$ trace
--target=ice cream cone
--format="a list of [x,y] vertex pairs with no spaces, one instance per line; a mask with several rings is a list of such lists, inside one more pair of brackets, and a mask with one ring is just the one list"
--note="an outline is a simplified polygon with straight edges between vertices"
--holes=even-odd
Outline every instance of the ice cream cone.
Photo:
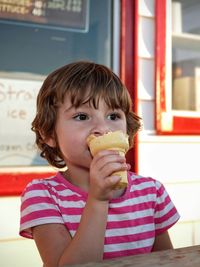
[[[87,143],[90,149],[92,156],[95,156],[99,151],[104,150],[115,150],[119,151],[120,155],[124,156],[128,150],[129,148],[129,144],[128,135],[125,134],[121,131],[116,131],[114,132],[110,132],[100,136],[90,135],[87,139]],[[128,183],[127,176],[127,171],[118,171],[114,173],[111,175],[116,175],[121,177],[121,179],[117,185],[116,184],[115,189],[119,189],[124,188],[126,187]]]

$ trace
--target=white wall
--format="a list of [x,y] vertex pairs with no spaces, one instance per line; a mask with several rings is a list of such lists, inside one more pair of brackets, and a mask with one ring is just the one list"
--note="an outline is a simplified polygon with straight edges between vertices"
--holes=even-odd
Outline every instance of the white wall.
[[170,229],[170,233],[174,247],[182,247],[200,244],[200,211],[199,207],[200,201],[200,159],[199,155],[200,147],[200,136],[157,136],[155,126],[155,83],[154,79],[155,61],[154,49],[155,45],[155,1],[151,0],[139,0],[139,23],[140,27],[139,32],[139,92],[139,113],[143,120],[143,129],[139,135],[139,173],[146,176],[151,176],[163,182],[169,193],[181,216],[181,218],[177,224]]
[[33,240],[29,240],[24,238],[20,238],[18,233],[19,231],[19,223],[20,197],[1,197],[0,200],[0,259],[0,266],[5,267],[37,267],[42,266],[42,263],[34,242]]

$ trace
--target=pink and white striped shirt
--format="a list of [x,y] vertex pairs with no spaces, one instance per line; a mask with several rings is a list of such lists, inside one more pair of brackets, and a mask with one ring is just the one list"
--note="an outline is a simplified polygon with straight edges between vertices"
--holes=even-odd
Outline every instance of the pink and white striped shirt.
[[[167,192],[162,184],[156,180],[136,175],[130,171],[128,175],[129,184],[125,192],[121,197],[114,199],[109,202],[109,207],[104,246],[104,259],[126,256],[131,255],[151,252],[155,236],[165,231],[178,221],[179,215]],[[87,193],[70,183],[58,172],[55,177],[51,177],[47,179],[37,179],[28,184],[22,195],[20,230],[20,235],[28,238],[32,238],[32,227],[39,225],[51,223],[59,223],[65,225],[72,237],[73,237],[78,227],[80,220],[87,198]]]

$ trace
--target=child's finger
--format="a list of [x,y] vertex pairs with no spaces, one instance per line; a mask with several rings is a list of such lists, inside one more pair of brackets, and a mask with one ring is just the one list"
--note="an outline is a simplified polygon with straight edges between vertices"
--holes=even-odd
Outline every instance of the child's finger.
[[110,163],[105,164],[101,169],[100,171],[105,178],[107,178],[107,177],[112,175],[112,173],[119,171],[127,171],[129,167],[128,166],[126,163],[108,162]]
[[114,176],[110,176],[105,179],[105,187],[113,188],[121,179],[121,177],[120,176],[112,175]]
[[109,151],[102,151],[103,153],[96,155],[93,160],[92,163],[93,167],[95,164],[96,168],[101,169],[106,165],[110,163],[124,163],[126,162],[126,158],[120,155],[118,154],[120,153],[113,153]]

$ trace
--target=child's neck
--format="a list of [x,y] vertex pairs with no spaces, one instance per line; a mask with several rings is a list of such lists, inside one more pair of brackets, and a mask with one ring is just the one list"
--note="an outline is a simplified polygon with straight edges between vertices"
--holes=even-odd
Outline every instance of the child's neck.
[[82,189],[83,191],[88,192],[89,188],[89,171],[87,169],[71,168],[62,173],[66,180],[67,180],[72,184]]

